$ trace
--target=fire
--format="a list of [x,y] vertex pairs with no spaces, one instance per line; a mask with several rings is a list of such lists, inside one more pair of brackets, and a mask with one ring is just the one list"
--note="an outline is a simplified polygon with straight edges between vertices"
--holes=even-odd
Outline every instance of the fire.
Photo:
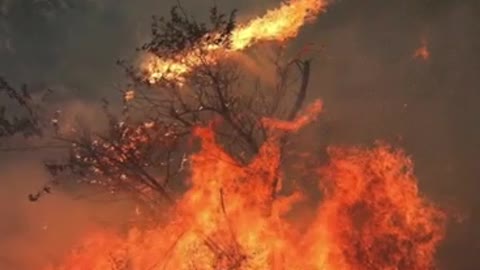
[[[323,179],[321,188],[325,197],[317,211],[317,221],[313,223],[307,242],[311,256],[319,269],[427,269],[434,268],[434,251],[444,235],[443,223],[445,219],[444,213],[436,208],[419,193],[411,159],[406,156],[404,152],[379,142],[373,149],[359,148],[344,148],[334,147],[329,149],[330,164],[322,170]],[[329,245],[316,241],[310,239],[324,239]],[[315,261],[316,258],[323,258],[325,261]]]
[[323,104],[320,100],[315,101],[307,110],[305,114],[298,117],[295,121],[291,122],[287,121],[281,121],[273,119],[267,118],[263,119],[263,124],[268,127],[280,130],[295,132],[297,131],[310,122],[312,122],[315,118],[322,110]]
[[283,41],[295,37],[300,29],[305,23],[310,21],[315,18],[316,15],[323,10],[326,4],[324,0],[293,0],[283,4],[283,5],[276,9],[269,11],[263,16],[253,20],[243,26],[241,26],[233,32],[232,43],[232,50],[242,50],[260,41]]
[[228,49],[219,46],[219,45],[207,43],[199,45],[203,51],[212,52],[206,57],[199,58],[197,50],[188,51],[174,59],[166,59],[151,55],[147,56],[144,60],[144,68],[147,75],[147,82],[154,84],[163,79],[170,81],[175,80],[180,84],[184,83],[185,77],[194,68],[205,63],[214,62],[221,52],[222,54],[237,51],[241,51],[259,42],[266,41],[284,41],[292,38],[296,36],[303,25],[313,20],[320,12],[324,11],[326,4],[326,0],[291,0],[283,3],[280,7],[269,11],[263,16],[252,20],[246,24],[240,25],[232,32],[231,45]]
[[[189,188],[178,200],[167,223],[151,229],[131,229],[127,235],[103,233],[95,234],[86,240],[80,248],[69,255],[61,266],[48,269],[53,270],[102,270],[121,269],[142,270],[233,269],[242,270],[287,269],[310,270],[433,269],[436,249],[444,233],[445,215],[419,192],[411,159],[402,151],[380,143],[371,148],[349,147],[333,147],[329,149],[330,162],[318,170],[317,183],[319,196],[312,195],[299,186],[288,190],[282,183],[289,180],[279,171],[281,159],[281,137],[284,132],[295,132],[299,126],[307,124],[321,111],[321,102],[315,102],[304,114],[288,125],[284,122],[265,120],[273,133],[262,146],[257,156],[248,165],[243,165],[225,152],[217,142],[214,127],[197,127],[194,134],[201,139],[201,149],[191,156]],[[306,212],[304,219],[289,218],[296,208],[306,203],[317,206]],[[283,132],[275,132],[277,127]]]
[[[47,270],[106,270],[119,269],[142,270],[266,270],[394,270],[401,269],[422,270],[435,268],[435,252],[444,235],[446,215],[419,192],[412,161],[402,150],[380,143],[372,147],[329,147],[329,164],[320,164],[309,174],[315,176],[317,189],[306,191],[307,180],[292,186],[281,168],[283,136],[297,131],[314,120],[322,110],[322,101],[316,101],[292,122],[273,119],[261,119],[260,124],[267,129],[268,136],[255,157],[247,164],[240,162],[226,152],[217,141],[214,126],[196,127],[193,134],[201,140],[201,149],[189,157],[190,163],[187,191],[178,197],[174,206],[168,210],[169,218],[148,229],[131,227],[126,233],[100,232],[91,235],[58,266],[52,266]],[[325,0],[292,0],[233,30],[230,47],[225,48],[215,44],[199,43],[200,49],[209,53],[198,58],[198,50],[188,51],[171,59],[166,59],[150,56],[144,63],[149,83],[154,84],[163,79],[184,83],[188,74],[199,65],[212,63],[230,53],[243,50],[261,41],[283,41],[295,37],[302,26],[324,10]],[[126,101],[134,99],[134,92],[125,92]],[[152,128],[154,123],[145,123],[145,128]],[[137,208],[134,214],[143,215]]]

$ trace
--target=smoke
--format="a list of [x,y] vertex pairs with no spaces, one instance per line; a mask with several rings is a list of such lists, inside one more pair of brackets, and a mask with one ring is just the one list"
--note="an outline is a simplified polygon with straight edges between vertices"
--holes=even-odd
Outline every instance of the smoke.
[[9,160],[3,159],[0,164],[0,179],[2,180],[0,192],[0,215],[2,219],[0,226],[0,269],[11,269],[19,270],[40,269],[47,264],[59,259],[66,251],[72,247],[85,232],[93,230],[99,226],[118,225],[124,220],[126,202],[96,202],[102,199],[100,195],[94,198],[80,199],[78,190],[75,197],[62,192],[58,190],[38,203],[29,202],[26,195],[32,192],[35,188],[43,185],[48,178],[45,172],[38,163],[39,156],[27,158],[24,154],[11,156]]
[[[16,136],[0,142],[0,216],[2,220],[0,224],[0,269],[24,270],[41,269],[47,265],[61,259],[86,233],[99,228],[109,227],[116,229],[121,228],[128,222],[128,218],[133,210],[131,202],[127,198],[120,196],[113,196],[103,191],[76,184],[71,181],[63,181],[61,187],[54,187],[51,194],[47,194],[35,203],[29,200],[28,195],[36,192],[52,179],[43,166],[42,161],[57,160],[66,154],[63,150],[53,147],[30,152],[24,144],[25,140]],[[96,103],[80,99],[71,99],[55,105],[62,109],[60,130],[65,130],[81,124],[92,130],[101,130],[105,128],[106,119],[102,119],[101,107]],[[49,142],[41,138],[28,138],[30,145],[57,145],[59,142]]]
[[[440,257],[442,267],[446,269],[476,269],[480,267],[475,257],[475,251],[480,249],[480,231],[474,228],[480,223],[472,213],[479,212],[480,203],[475,192],[479,187],[478,157],[480,146],[480,127],[477,123],[480,109],[477,105],[480,63],[477,50],[480,46],[480,4],[475,0],[455,1],[451,0],[423,1],[339,0],[334,2],[312,27],[307,25],[293,45],[299,48],[311,42],[320,49],[313,63],[310,90],[311,99],[321,97],[324,101],[325,111],[317,126],[310,128],[298,141],[306,142],[299,146],[311,150],[314,145],[320,154],[326,144],[368,144],[377,139],[396,140],[401,137],[401,143],[413,157],[422,190],[442,202],[451,203],[472,214],[463,225],[452,225]],[[16,81],[62,85],[68,90],[72,98],[96,100],[103,96],[117,96],[116,89],[122,85],[122,72],[114,65],[117,58],[129,58],[148,33],[151,14],[165,15],[176,1],[143,0],[51,1],[16,0],[12,1],[0,1],[0,73]],[[80,234],[95,223],[91,217],[93,210],[105,213],[97,209],[100,205],[77,200],[66,194],[57,194],[35,205],[28,202],[25,196],[47,179],[35,156],[26,161],[24,152],[14,157],[9,154],[1,154],[0,195],[2,222],[0,236],[0,269],[34,269],[71,245]],[[238,7],[241,20],[277,5],[278,1],[219,1],[223,11]],[[213,1],[182,1],[184,7],[200,19],[205,15]],[[431,57],[425,61],[417,61],[412,56],[421,43],[422,38],[426,39]],[[57,3],[57,8],[34,6],[46,2]]]

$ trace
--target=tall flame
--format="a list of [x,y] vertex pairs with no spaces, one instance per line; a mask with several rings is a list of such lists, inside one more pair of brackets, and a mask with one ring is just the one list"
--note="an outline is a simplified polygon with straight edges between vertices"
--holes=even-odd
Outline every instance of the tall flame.
[[[280,7],[268,11],[264,16],[254,19],[243,25],[238,26],[232,33],[231,40],[231,47],[227,50],[214,44],[205,44],[202,49],[212,52],[211,58],[206,61],[212,61],[218,54],[214,55],[213,52],[222,51],[224,52],[239,51],[243,50],[259,42],[266,41],[283,41],[295,37],[304,24],[311,21],[321,12],[326,8],[326,0],[291,0],[283,3]],[[198,58],[195,52],[191,51],[181,56],[179,60],[166,59],[151,55],[148,56],[143,65],[147,75],[147,81],[152,84],[157,82],[162,79],[184,81],[184,76],[190,72],[195,67],[202,64],[202,60]]]
[[[322,199],[298,187],[280,194],[282,178],[278,170],[281,161],[279,137],[271,136],[261,148],[257,156],[248,165],[243,165],[225,152],[215,140],[215,134],[211,127],[196,128],[195,134],[202,140],[201,150],[192,156],[190,188],[179,200],[169,222],[149,230],[132,229],[126,237],[104,234],[95,234],[82,244],[82,248],[70,254],[57,270],[109,270],[114,269],[149,270],[226,270],[393,270],[400,269],[423,270],[433,268],[436,248],[444,233],[444,214],[419,193],[412,167],[412,161],[401,151],[380,143],[372,149],[335,147],[330,149],[330,161],[317,175],[319,191],[323,193]],[[268,122],[271,128],[279,127],[283,130],[297,131],[297,126],[307,124],[320,110],[321,102],[316,102],[307,111],[307,115],[297,119],[286,129],[284,123]],[[301,219],[288,218],[295,213],[294,207],[306,202],[318,207],[309,208]],[[272,185],[278,180],[279,187]]]

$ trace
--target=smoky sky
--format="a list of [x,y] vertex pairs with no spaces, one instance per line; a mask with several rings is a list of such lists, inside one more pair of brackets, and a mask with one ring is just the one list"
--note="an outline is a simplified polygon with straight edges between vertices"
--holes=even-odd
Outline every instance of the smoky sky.
[[[313,24],[305,26],[291,45],[296,49],[310,43],[322,48],[313,61],[313,76],[309,87],[310,99],[323,98],[326,110],[317,126],[308,131],[307,147],[320,147],[330,144],[369,144],[378,139],[398,140],[414,160],[422,192],[438,201],[462,209],[468,218],[461,224],[452,223],[439,256],[441,269],[480,269],[480,263],[475,256],[480,247],[480,221],[476,216],[480,209],[477,192],[480,188],[480,53],[480,0],[453,1],[439,0],[336,0]],[[116,59],[132,59],[137,48],[148,34],[151,15],[167,15],[174,0],[81,0],[0,0],[0,74],[15,82],[56,86],[64,89],[69,97],[87,102],[94,102],[104,96],[116,96],[115,90],[123,84],[123,73],[115,64]],[[21,237],[23,228],[37,222],[31,218],[32,206],[22,203],[28,185],[44,178],[40,173],[29,174],[21,171],[7,174],[0,173],[2,189],[17,185],[22,187],[0,200],[1,204],[12,205],[7,221],[1,234],[9,232],[23,241],[34,241],[35,245],[48,245],[37,239]],[[216,1],[223,10],[238,9],[240,20],[249,18],[277,5],[281,1],[271,0],[228,1]],[[196,18],[203,18],[214,1],[185,1],[181,3]],[[421,46],[422,39],[427,42],[431,57],[425,61],[413,57],[414,51]],[[12,257],[8,258],[9,264],[3,263],[0,255],[0,269],[24,270],[29,268],[12,268]],[[40,217],[50,211],[57,211],[53,204],[34,214]],[[15,170],[16,159],[12,159],[9,171]],[[57,212],[53,220],[60,220],[61,213]]]

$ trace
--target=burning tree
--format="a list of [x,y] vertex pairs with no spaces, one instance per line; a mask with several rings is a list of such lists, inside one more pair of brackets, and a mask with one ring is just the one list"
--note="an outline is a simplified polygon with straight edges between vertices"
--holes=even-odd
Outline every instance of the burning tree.
[[[64,172],[69,172],[86,182],[102,186],[111,191],[125,191],[146,205],[154,207],[163,200],[173,203],[172,187],[178,186],[184,176],[183,172],[193,147],[185,147],[192,134],[194,128],[214,121],[220,141],[230,154],[245,164],[258,153],[260,147],[270,135],[262,119],[269,118],[292,120],[296,117],[305,100],[310,72],[310,60],[303,60],[298,57],[286,61],[281,47],[276,49],[275,62],[277,82],[267,87],[256,80],[251,91],[240,82],[248,80],[231,49],[239,39],[234,36],[236,30],[235,11],[228,15],[222,14],[215,8],[210,9],[210,24],[202,24],[190,19],[181,7],[173,7],[169,19],[153,18],[151,40],[139,49],[143,56],[143,64],[138,68],[127,64],[123,61],[119,63],[127,72],[132,82],[123,94],[123,108],[121,116],[111,112],[108,102],[104,101],[104,110],[108,120],[108,129],[102,133],[94,133],[84,127],[76,126],[58,133],[56,138],[71,145],[70,157],[67,162],[46,164],[47,169],[58,179],[65,176]],[[299,69],[299,77],[294,74],[294,68]],[[287,137],[283,136],[282,140],[285,145]],[[272,185],[272,197],[276,187]],[[41,192],[33,196],[38,199]]]
[[[68,172],[91,184],[96,184],[110,191],[130,194],[150,210],[157,222],[146,228],[129,228],[128,233],[119,234],[102,232],[88,237],[81,247],[70,254],[61,266],[52,268],[62,270],[103,269],[223,269],[336,269],[407,269],[422,270],[435,268],[434,253],[444,233],[445,214],[419,193],[411,159],[402,151],[380,142],[372,147],[329,147],[330,160],[310,173],[316,177],[317,196],[305,191],[305,181],[288,185],[283,161],[289,136],[313,120],[321,112],[322,103],[317,101],[302,109],[309,81],[310,61],[300,57],[276,62],[277,80],[273,85],[256,84],[252,90],[244,89],[241,82],[248,82],[238,63],[239,51],[261,41],[283,41],[294,36],[302,25],[324,8],[324,2],[316,0],[287,1],[264,16],[243,25],[235,24],[234,13],[227,16],[211,8],[210,24],[200,24],[191,19],[180,6],[172,10],[170,19],[154,19],[151,40],[139,49],[143,57],[139,67],[121,62],[132,82],[123,94],[122,114],[112,113],[107,101],[103,105],[109,123],[103,133],[95,133],[83,126],[57,126],[55,138],[70,145],[69,159],[63,163],[48,163],[47,167],[58,180]],[[165,212],[164,201],[169,202],[168,219],[158,223],[158,210]],[[300,76],[293,76],[292,68],[298,68]],[[300,206],[305,208],[301,215],[295,212]]]

